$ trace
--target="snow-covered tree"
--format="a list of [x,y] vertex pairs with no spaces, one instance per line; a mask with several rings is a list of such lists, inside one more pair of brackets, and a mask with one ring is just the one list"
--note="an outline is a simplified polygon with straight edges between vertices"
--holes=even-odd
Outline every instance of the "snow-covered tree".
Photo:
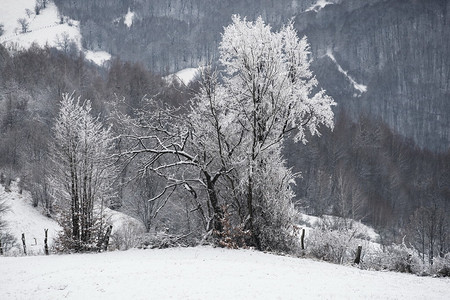
[[123,150],[119,154],[120,160],[128,171],[132,183],[128,185],[136,190],[144,188],[146,192],[138,193],[134,199],[124,199],[125,207],[140,218],[148,230],[155,217],[168,201],[170,197],[181,193],[185,202],[183,206],[189,203],[187,210],[199,214],[203,228],[208,229],[211,219],[204,206],[199,200],[197,192],[199,186],[204,187],[208,186],[200,176],[204,167],[203,160],[198,157],[192,149],[192,136],[186,123],[187,117],[181,114],[178,109],[163,107],[151,99],[144,98],[142,107],[133,111],[134,118],[130,118],[116,111],[117,119],[124,130],[121,136],[121,146]]
[[114,139],[109,128],[104,127],[100,120],[91,116],[91,104],[89,100],[81,102],[80,98],[74,99],[74,94],[63,94],[61,104],[60,111],[53,128],[53,142],[51,148],[52,167],[49,172],[50,180],[53,189],[52,193],[60,214],[59,220],[64,230],[62,237],[63,247],[79,251],[94,248],[103,234],[103,215],[102,207],[106,205],[113,195],[112,181],[114,174],[114,168],[112,162],[111,153]]
[[442,209],[438,209],[438,206],[436,202],[432,201],[433,202],[426,207],[423,206],[415,210],[411,216],[408,226],[408,233],[411,244],[418,252],[421,255],[423,262],[428,255],[428,263],[432,266],[434,257],[444,257],[449,250],[448,241],[448,227],[449,227],[447,215]]
[[[145,153],[147,163],[140,169],[144,172],[151,171],[169,180],[163,192],[182,184],[194,197],[198,204],[195,209],[204,217],[207,231],[218,232],[218,237],[223,237],[223,221],[245,230],[244,234],[250,237],[247,242],[260,249],[289,250],[293,223],[295,215],[292,203],[293,193],[290,187],[296,176],[286,167],[282,154],[283,140],[292,132],[296,141],[306,142],[306,134],[319,134],[319,125],[333,127],[333,113],[330,107],[336,103],[323,91],[317,88],[317,82],[309,68],[309,47],[305,37],[299,40],[291,22],[275,33],[259,18],[253,23],[234,15],[232,24],[225,28],[220,47],[220,62],[223,66],[223,73],[214,72],[209,67],[203,70],[199,91],[190,104],[187,117],[153,111],[135,123],[148,131],[147,135],[138,134],[128,135],[132,142],[133,147],[125,152],[123,156],[132,159]],[[204,190],[206,197],[206,204],[197,198],[196,188]],[[225,209],[228,217],[224,218]]]
[[6,205],[5,201],[0,201],[0,232],[4,230],[6,226],[6,221],[3,220],[3,214],[8,210],[8,206]]
[[9,234],[5,231],[7,225],[5,220],[3,219],[3,215],[8,209],[8,207],[4,201],[0,201],[0,255],[3,255],[4,251],[4,245],[6,241],[6,240],[9,236]]
[[35,6],[34,8],[36,15],[39,15],[42,9],[43,7],[44,9],[44,1],[42,0],[36,0]]
[[233,16],[233,23],[225,28],[220,45],[220,62],[224,68],[222,85],[213,80],[211,85],[203,84],[203,89],[197,98],[197,106],[192,111],[191,118],[201,120],[193,130],[202,136],[211,135],[210,141],[215,148],[211,153],[228,169],[234,169],[234,188],[240,191],[241,197],[245,197],[246,217],[246,227],[251,233],[254,246],[261,248],[270,248],[276,245],[275,234],[271,236],[272,242],[266,234],[270,228],[284,228],[288,233],[288,220],[292,218],[290,207],[293,195],[290,186],[295,176],[286,167],[281,155],[283,141],[291,131],[294,135],[294,140],[306,143],[307,132],[312,135],[319,134],[319,126],[333,127],[333,113],[331,108],[335,103],[324,91],[317,88],[318,83],[310,70],[309,47],[306,38],[299,39],[291,22],[275,33],[260,17],[254,22],[250,22],[237,16]]
[[126,210],[142,222],[147,233],[150,232],[156,218],[161,210],[166,204],[168,200],[168,197],[156,197],[165,182],[159,177],[150,173],[140,175],[128,185],[127,189],[129,190],[125,199],[123,199],[123,205]]
[[29,22],[24,18],[20,18],[16,21],[21,25],[21,33],[26,33],[28,31],[29,27]]

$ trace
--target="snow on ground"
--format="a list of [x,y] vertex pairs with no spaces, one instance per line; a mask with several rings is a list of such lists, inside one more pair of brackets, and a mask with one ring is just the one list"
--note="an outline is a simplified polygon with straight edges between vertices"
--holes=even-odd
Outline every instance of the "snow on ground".
[[98,65],[102,66],[103,64],[111,59],[111,55],[108,52],[104,51],[96,51],[86,50],[85,52],[86,58],[85,56],[86,59],[91,61]]
[[[34,10],[35,1],[30,1],[20,0],[18,1],[8,0],[4,2],[11,11],[6,14],[1,13],[0,22],[5,24],[5,31],[4,35],[0,37],[0,41],[4,44],[16,44],[20,47],[27,48],[34,42],[42,47],[47,44],[50,46],[57,46],[58,37],[60,37],[64,34],[68,35],[72,41],[76,43],[79,48],[81,48],[81,35],[79,29],[79,22],[71,20],[67,20],[62,25],[58,16],[58,11],[56,6],[53,2],[49,2],[46,8],[41,10],[40,15],[35,15]],[[21,25],[16,21],[20,18],[25,18],[29,24],[28,32],[21,34]],[[28,17],[24,9],[30,9],[33,13]]]
[[124,227],[133,226],[131,227],[140,228],[143,232],[145,229],[142,223],[136,219],[124,213],[114,210],[107,208],[105,208],[104,213],[106,221],[108,224],[113,225],[112,232],[113,233],[119,230]]
[[447,299],[450,288],[450,280],[387,272],[364,271],[354,267],[336,265],[304,259],[279,256],[248,250],[234,250],[206,247],[176,248],[160,250],[134,250],[96,254],[84,254],[29,257],[0,257],[1,270],[0,275],[0,299],[119,299],[337,299]]
[[2,0],[1,7],[0,19],[0,23],[4,25],[4,29],[5,31],[4,35],[0,37],[0,41],[5,36],[14,34],[16,28],[20,26],[17,21],[17,19],[26,16],[25,9],[29,9],[34,12],[35,0]]
[[348,224],[358,232],[362,233],[367,238],[372,242],[378,242],[379,238],[380,238],[379,234],[375,230],[375,229],[362,223],[362,222],[350,219],[345,220],[339,217],[329,215],[325,215],[320,217],[313,216],[301,213],[300,216],[300,222],[299,226],[306,229],[306,233],[308,236],[309,231],[315,228],[320,226],[323,222],[330,224],[338,222],[345,222]]
[[165,80],[169,82],[176,80],[180,83],[187,85],[197,77],[200,73],[201,67],[197,68],[188,68],[181,70],[174,74],[169,75],[165,77]]
[[135,13],[130,11],[130,8],[128,8],[128,11],[124,18],[124,24],[129,28],[130,28],[133,22],[134,17]]
[[348,72],[344,70],[343,69],[338,63],[331,50],[329,48],[326,55],[335,63],[338,68],[339,72],[340,72],[345,75],[352,84],[355,89],[361,93],[367,92],[367,86],[356,82],[349,74],[348,76]]
[[[35,0],[2,0],[0,17],[0,21],[4,26],[5,33],[0,38],[0,42],[8,48],[19,49],[23,48],[28,49],[34,42],[42,47],[46,45],[59,48],[64,36],[68,37],[70,41],[74,42],[80,50],[81,48],[81,35],[78,21],[73,20],[63,17],[64,22],[61,25],[61,20],[56,5],[50,1],[45,9],[42,9],[39,15],[34,13]],[[110,54],[104,51],[91,51],[85,50],[86,58],[99,65],[103,65],[103,63],[111,58]],[[16,21],[20,18],[25,18],[29,24],[28,32],[22,34],[21,25]],[[29,9],[32,13],[28,16],[25,9]]]
[[313,5],[304,11],[313,11],[317,12],[322,9],[326,6],[329,5],[333,4],[335,3],[324,0],[317,0],[316,4]]
[[320,224],[321,221],[322,223],[322,219],[319,217],[309,215],[301,213],[300,215],[301,219],[301,221],[307,225],[307,227],[314,227]]
[[49,246],[51,246],[53,240],[57,235],[57,233],[61,228],[56,221],[43,215],[34,208],[32,206],[31,196],[29,192],[25,191],[21,194],[19,193],[18,182],[14,180],[11,185],[11,192],[6,192],[4,187],[0,184],[0,202],[4,201],[8,205],[9,209],[3,217],[8,226],[7,231],[17,239],[17,244],[15,248],[10,251],[9,255],[22,254],[22,245],[21,236],[23,232],[25,235],[27,250],[28,254],[42,254],[44,251],[44,237],[45,239],[44,229],[48,229]]

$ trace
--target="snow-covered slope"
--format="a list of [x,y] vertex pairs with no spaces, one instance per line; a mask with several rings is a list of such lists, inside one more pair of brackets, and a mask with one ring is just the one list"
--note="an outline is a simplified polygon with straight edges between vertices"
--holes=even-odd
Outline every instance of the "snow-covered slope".
[[0,257],[1,270],[0,275],[0,299],[133,299],[447,299],[450,288],[450,280],[387,272],[364,271],[353,267],[336,265],[304,259],[278,256],[247,250],[233,250],[205,247],[177,248],[159,250],[135,250],[97,254],[68,255],[29,257]]
[[134,16],[135,16],[135,12],[132,12],[129,7],[128,10],[128,11],[124,18],[124,24],[129,28],[130,28],[133,22]]
[[330,5],[335,3],[324,0],[317,0],[317,2],[307,9],[305,10],[308,11],[313,11],[317,12],[322,9],[323,9],[325,6]]
[[135,228],[143,232],[145,231],[144,225],[138,220],[124,213],[114,210],[107,208],[104,209],[104,214],[107,224],[113,226],[112,231],[113,234],[118,231],[125,227],[129,227],[130,226]]
[[86,56],[86,59],[91,61],[96,64],[102,66],[103,64],[111,59],[111,54],[105,51],[99,51],[85,50],[84,52]]
[[[79,29],[79,25],[77,21],[65,19],[62,24],[58,15],[58,11],[56,5],[50,1],[46,8],[41,10],[40,14],[36,15],[34,12],[35,1],[23,0],[16,1],[8,0],[4,0],[5,4],[8,10],[7,13],[0,15],[0,23],[3,23],[5,27],[5,33],[0,37],[0,41],[4,44],[11,44],[19,46],[17,47],[29,48],[33,42],[37,43],[41,47],[47,44],[50,46],[57,46],[58,42],[63,34],[67,34],[71,41],[72,41],[81,49],[81,37]],[[19,18],[23,18],[29,23],[29,27],[26,33],[22,32],[21,26],[18,22]],[[26,9],[30,10],[33,14],[27,15]]]
[[[3,217],[7,224],[7,232],[16,238],[17,242],[14,248],[8,251],[7,255],[23,255],[21,237],[23,232],[25,234],[27,250],[28,255],[44,254],[44,229],[48,229],[48,241],[50,248],[61,228],[56,221],[41,214],[37,209],[32,207],[32,201],[30,193],[24,190],[21,195],[19,192],[18,181],[13,181],[11,185],[11,192],[6,192],[4,187],[0,184],[0,202],[4,202],[9,208]],[[117,231],[126,226],[133,226],[137,228],[142,227],[143,231],[143,226],[138,220],[120,212],[105,208],[105,217],[107,224],[113,225],[112,233]]]
[[26,16],[26,9],[33,11],[35,3],[35,0],[2,0],[1,4],[0,23],[4,25],[4,31],[5,29],[4,35],[0,37],[0,41],[3,40],[4,36],[9,36],[15,33],[16,29],[20,27],[17,21],[18,19]]
[[360,93],[359,94],[367,92],[367,86],[357,82],[349,75],[348,76],[348,72],[343,69],[339,64],[333,54],[331,50],[329,48],[326,55],[334,62],[338,69],[340,73],[344,74],[346,78],[350,81],[354,88],[356,90]]
[[[42,47],[46,45],[53,47],[61,48],[62,43],[65,38],[69,41],[75,43],[79,49],[82,49],[81,44],[81,35],[78,21],[68,19],[59,15],[56,5],[50,0],[45,9],[42,9],[37,16],[34,9],[36,0],[2,0],[0,18],[0,24],[4,25],[4,33],[0,38],[0,42],[8,48],[16,49],[29,48],[34,42]],[[86,51],[86,59],[90,60],[99,65],[101,65],[111,58],[110,54],[103,51]],[[24,19],[29,25],[26,33],[22,31],[22,27],[17,20]]]
[[22,246],[21,237],[23,232],[25,235],[27,250],[28,254],[42,254],[44,251],[44,237],[45,239],[44,229],[48,229],[49,247],[51,245],[58,232],[61,228],[55,220],[46,217],[34,208],[32,206],[31,196],[29,192],[25,191],[20,195],[17,181],[13,181],[11,185],[11,192],[6,192],[4,187],[0,184],[0,202],[4,201],[9,208],[3,218],[7,223],[7,231],[17,239],[17,245],[9,251],[9,255],[22,254]]
[[165,78],[167,82],[171,82],[175,80],[182,84],[187,85],[197,77],[200,73],[201,67],[197,68],[188,68],[181,70],[174,74],[171,74],[165,77]]

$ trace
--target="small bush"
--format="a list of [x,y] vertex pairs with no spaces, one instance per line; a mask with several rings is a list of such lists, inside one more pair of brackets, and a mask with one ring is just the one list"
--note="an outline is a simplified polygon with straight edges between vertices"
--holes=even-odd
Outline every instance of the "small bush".
[[77,240],[73,239],[62,232],[60,232],[55,239],[54,244],[53,250],[58,253],[65,253],[65,254],[69,253],[88,252],[98,252],[99,250],[95,242],[87,243]]
[[[366,242],[366,240],[360,238],[368,236],[357,226],[353,226],[353,223],[342,223],[340,219],[329,219],[321,222],[318,227],[312,230],[306,242],[306,252],[311,256],[323,260],[339,264],[349,263],[353,262],[358,246]],[[367,247],[363,247],[364,252]]]
[[436,257],[432,266],[431,267],[431,273],[437,275],[435,276],[444,277],[450,277],[450,253],[448,253],[443,257]]
[[0,237],[1,245],[3,253],[4,254],[11,250],[12,249],[18,247],[17,240],[14,236],[7,232],[4,232],[0,231]]
[[140,246],[141,238],[142,234],[143,236],[144,231],[143,227],[131,222],[128,222],[122,226],[111,235],[111,248],[119,250],[126,250]]
[[408,248],[404,245],[393,245],[388,247],[383,259],[382,263],[384,267],[390,270],[405,273],[418,273],[421,269],[422,264],[420,259],[418,259],[413,250]]
[[437,276],[446,277],[450,277],[450,265],[447,265],[442,268],[438,270],[437,274],[439,275]]
[[349,238],[349,233],[345,230],[327,230],[323,229],[314,229],[308,241],[308,248],[307,246],[308,253],[314,257],[322,260],[340,264],[344,263],[344,260],[348,257],[351,246],[357,247],[358,246],[353,244]]
[[213,233],[216,238],[215,242],[218,246],[226,248],[234,249],[243,248],[247,248],[246,240],[250,238],[250,232],[244,229],[244,224],[240,224],[236,226],[233,226],[231,218],[232,218],[227,206],[222,206],[223,216],[220,220],[222,227],[222,231],[220,232],[214,231]]
[[375,251],[365,256],[364,262],[361,264],[361,268],[365,269],[380,270],[386,270],[404,273],[408,273],[422,275],[427,275],[425,264],[414,249],[409,248],[404,244],[396,245],[398,244],[393,244],[393,245],[386,247],[384,251]]
[[58,234],[54,241],[53,251],[60,253],[67,253],[90,252],[98,252],[104,250],[105,245],[107,242],[105,239],[105,235],[107,235],[108,227],[104,228],[101,228],[98,222],[95,227],[91,229],[89,238],[87,242],[80,240],[73,239],[72,230],[67,224],[71,221],[66,219],[62,220],[60,218],[60,224],[63,228]]
[[148,249],[162,249],[176,247],[193,247],[199,244],[198,240],[191,236],[191,234],[182,235],[178,235],[165,233],[151,234],[150,233],[142,235],[140,242],[139,248]]

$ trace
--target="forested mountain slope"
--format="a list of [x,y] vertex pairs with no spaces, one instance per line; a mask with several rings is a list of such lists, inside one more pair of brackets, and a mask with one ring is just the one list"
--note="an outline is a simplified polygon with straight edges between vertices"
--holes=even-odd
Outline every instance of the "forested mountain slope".
[[[295,20],[299,32],[308,36],[316,62],[316,73],[320,82],[334,97],[344,110],[355,116],[361,113],[365,113],[381,119],[397,132],[412,138],[419,146],[444,151],[448,149],[450,138],[450,108],[449,104],[450,60],[448,54],[450,49],[449,2],[440,0],[424,1],[379,1],[359,7],[350,5],[351,1],[344,1],[339,5],[328,5],[317,13],[310,12],[297,16]],[[361,91],[346,77],[351,77],[358,83],[367,86],[367,92]],[[347,76],[339,72],[338,65],[347,72]]]
[[[391,128],[403,135],[412,138],[419,146],[445,152],[450,144],[450,109],[448,104],[450,75],[450,59],[447,54],[450,49],[449,2],[444,0],[419,1],[415,0],[335,0],[331,1],[301,0],[206,1],[200,0],[143,1],[82,1],[70,2],[55,0],[62,13],[81,21],[84,48],[93,49],[103,49],[126,60],[141,61],[153,71],[162,74],[215,61],[222,27],[230,23],[232,14],[240,14],[254,20],[259,15],[276,28],[293,18],[299,34],[308,36],[315,62],[313,68],[321,84],[335,99],[339,106],[355,118],[361,114],[367,114],[387,122]],[[132,24],[124,22],[128,9],[133,13]]]

